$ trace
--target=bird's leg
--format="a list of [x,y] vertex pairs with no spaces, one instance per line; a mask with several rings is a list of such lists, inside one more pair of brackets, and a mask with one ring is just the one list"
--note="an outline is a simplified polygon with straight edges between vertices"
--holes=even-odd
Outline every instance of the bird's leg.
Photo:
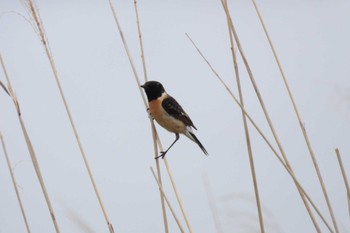
[[164,158],[164,157],[171,147],[178,141],[179,137],[180,137],[178,133],[175,133],[176,137],[175,141],[173,142],[165,152],[161,152],[161,154],[154,159],[157,159],[161,157],[163,160]]

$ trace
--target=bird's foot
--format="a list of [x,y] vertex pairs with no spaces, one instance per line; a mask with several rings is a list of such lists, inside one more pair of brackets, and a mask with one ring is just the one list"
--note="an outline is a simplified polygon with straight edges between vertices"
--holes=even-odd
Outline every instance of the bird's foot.
[[166,152],[161,152],[163,151],[159,152],[162,153],[158,156],[154,158],[157,159],[161,158],[164,159],[164,158],[166,154]]

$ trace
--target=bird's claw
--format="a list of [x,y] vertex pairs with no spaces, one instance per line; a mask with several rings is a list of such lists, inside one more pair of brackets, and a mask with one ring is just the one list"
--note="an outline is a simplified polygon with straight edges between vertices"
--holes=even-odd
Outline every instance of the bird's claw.
[[159,153],[162,153],[158,156],[154,158],[157,159],[159,159],[161,157],[163,160],[166,154],[167,153],[162,151]]

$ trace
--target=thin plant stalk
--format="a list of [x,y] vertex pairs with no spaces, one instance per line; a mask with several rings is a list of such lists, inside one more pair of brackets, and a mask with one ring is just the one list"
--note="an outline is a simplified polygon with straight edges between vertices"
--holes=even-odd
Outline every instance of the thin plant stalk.
[[[126,52],[133,72],[135,78],[141,95],[145,106],[147,109],[147,103],[146,98],[140,86],[141,86],[140,80],[135,66],[131,55],[126,41],[122,30],[114,7],[111,0],[109,0],[110,7],[116,24],[119,32]],[[164,158],[164,161],[166,168],[168,174],[178,201],[180,207],[182,212],[188,228],[189,228],[190,232],[192,232],[192,230],[189,224],[189,221],[185,212],[182,204],[181,199],[178,194],[178,193],[170,168],[167,162],[166,158]],[[160,141],[158,136],[157,134],[158,142]],[[158,145],[160,144],[159,142]]]
[[[168,175],[170,179],[173,189],[179,205],[181,211],[185,220],[186,224],[187,227],[190,233],[194,232],[193,231],[188,218],[182,202],[178,192],[177,189],[174,179],[172,174],[166,157],[163,158],[166,169],[167,169]],[[162,147],[161,146],[159,137],[158,135],[157,139],[160,146],[161,151],[163,151]]]
[[[140,23],[139,18],[138,9],[136,0],[134,0],[134,6],[137,23],[137,26],[139,38],[140,47],[142,63],[144,76],[144,81],[147,82],[148,78],[146,64],[143,46],[142,36]],[[164,198],[162,194],[162,192],[160,192],[161,204],[162,208],[162,212],[164,225],[165,233],[168,233],[169,231],[168,223],[167,219],[167,215],[165,207]],[[155,157],[158,157],[157,134],[156,129],[153,121],[150,116],[150,122],[152,130],[152,134],[154,149]],[[158,178],[161,185],[162,185],[161,173],[159,160],[156,160],[156,165]],[[160,143],[160,147],[162,147],[161,145]]]
[[147,101],[145,95],[142,90],[141,87],[142,83],[141,85],[140,79],[133,61],[129,48],[125,39],[124,34],[123,32],[117,16],[116,11],[112,2],[112,0],[109,0],[109,4],[111,9],[114,20],[116,24],[122,41],[130,64],[138,87],[140,93],[145,107],[147,108]]
[[10,160],[8,154],[5,143],[3,137],[3,136],[0,131],[0,137],[2,146],[6,160],[7,164],[11,177],[12,182],[15,190],[16,195],[20,208],[21,212],[26,228],[27,232],[29,233],[31,232],[30,229],[29,225],[25,212],[24,208],[19,191],[17,185],[16,179],[15,178]]
[[319,181],[321,186],[322,190],[329,212],[330,213],[335,230],[335,232],[339,232],[336,220],[332,206],[328,196],[327,190],[324,183],[318,164],[317,160],[310,142],[308,135],[304,126],[303,121],[300,115],[292,93],[286,77],[284,73],[283,69],[276,52],[264,22],[255,0],[252,0],[255,9],[266,36],[267,38],[280,72],[284,83],[291,101],[293,106],[294,111],[297,117],[299,124],[301,130],[308,149],[310,155]]
[[[246,117],[242,109],[242,117],[244,128],[245,135],[248,154],[250,166],[251,173],[253,181],[253,184],[256,202],[258,213],[260,228],[261,233],[265,232],[264,228],[264,224],[262,211],[259,194],[258,184],[256,174],[253,154],[249,132],[249,131]],[[227,17],[228,30],[229,34],[230,41],[231,47],[231,51],[233,63],[236,79],[239,95],[239,99],[242,106],[243,108],[244,106],[244,102],[243,95],[239,73],[237,59],[236,54],[234,48],[234,41],[232,36],[232,32],[229,21],[230,21],[229,17]],[[225,0],[225,4],[227,7],[227,0]]]
[[298,187],[306,197],[309,202],[324,223],[326,225],[330,232],[333,232],[329,225],[319,210],[310,197],[306,192],[294,174],[286,164],[277,151],[272,145],[262,131],[255,122],[243,106],[242,106],[237,97],[235,97],[235,96],[227,85],[216,71],[205,57],[198,47],[191,38],[187,35],[189,39],[198,52],[214,74],[225,88],[226,90],[233,99],[238,106],[244,111],[244,113],[250,122],[254,127],[269,147],[277,158],[278,160],[286,170]]
[[[163,195],[163,194],[160,190],[160,195],[161,201],[162,211],[164,226],[165,233],[167,233],[169,232],[169,228],[167,219],[167,215],[165,207],[165,201]],[[153,142],[155,157],[159,156],[158,155],[157,136],[157,132],[154,123],[152,119],[150,119],[150,122],[152,130],[152,134]],[[158,160],[159,159],[156,159],[156,163],[157,173],[158,179],[161,185],[162,185],[161,173],[160,164]],[[162,146],[159,141],[159,146],[162,152]]]
[[[251,70],[249,64],[241,46],[239,38],[234,26],[229,12],[228,7],[223,0],[220,0],[222,4],[227,17],[229,18],[229,24],[234,37],[241,56],[244,64],[246,68],[248,74],[252,85],[256,94],[264,114],[274,138],[280,151],[283,158],[287,166],[290,167],[291,171],[294,172],[283,148],[279,138],[273,124],[269,114],[265,106],[265,104],[255,80],[255,79]],[[297,185],[296,185],[301,198],[312,221],[317,232],[321,232],[319,227],[314,216],[306,199],[303,194],[300,190]]]
[[154,178],[155,178],[155,182],[156,181],[160,191],[161,191],[162,194],[172,214],[178,226],[180,231],[183,233],[185,232],[182,227],[180,222],[175,213],[175,212],[172,207],[169,201],[164,192],[163,188],[156,175],[152,167],[150,167],[152,173]]
[[211,186],[206,173],[203,173],[202,177],[204,186],[206,192],[209,205],[213,217],[215,228],[217,233],[223,233],[219,215],[216,207],[214,198]]
[[169,165],[166,158],[164,158],[164,163],[168,172],[169,177],[173,188],[179,205],[182,213],[184,217],[187,227],[190,233],[194,232],[193,231],[188,218],[183,205],[180,197],[177,190],[176,185],[173,178],[171,171],[169,167]]
[[142,36],[140,24],[138,11],[137,2],[138,1],[134,0],[134,4],[135,12],[137,23],[137,27],[138,31],[139,39],[141,54],[142,63],[143,69],[145,83],[146,82],[148,81],[147,70],[145,58],[143,46]]
[[51,67],[58,88],[71,126],[74,134],[82,157],[86,168],[96,196],[110,232],[110,233],[114,233],[113,225],[111,224],[100,195],[88,161],[83,147],[76,127],[67,101],[61,84],[53,57],[50,49],[48,40],[46,35],[44,29],[40,16],[36,7],[33,0],[27,0],[27,6],[36,24],[41,41],[43,45]]
[[39,181],[41,187],[50,212],[51,217],[53,221],[56,232],[58,233],[60,232],[59,228],[54,212],[51,202],[49,198],[47,190],[45,185],[44,182],[41,171],[35,152],[28,134],[23,120],[21,116],[22,115],[19,115],[19,119],[20,123],[25,139],[34,167],[38,177]]
[[10,94],[7,89],[5,85],[0,81],[0,86],[2,87],[6,94],[8,94],[10,97]]
[[4,62],[0,52],[0,62],[2,66],[7,82],[8,89],[8,93],[10,93],[10,96],[15,106],[17,113],[18,118],[20,123],[23,135],[25,139],[28,151],[31,157],[32,163],[35,171],[42,190],[44,197],[50,213],[51,218],[53,222],[56,233],[60,232],[59,228],[51,202],[44,182],[39,164],[32,144],[29,136],[26,129],[21,113],[20,106],[13,89],[11,83],[10,79],[7,72]]
[[346,174],[342,161],[340,153],[338,148],[336,149],[335,150],[336,154],[340,168],[344,182],[347,194],[348,206],[349,216],[350,218],[350,189]]

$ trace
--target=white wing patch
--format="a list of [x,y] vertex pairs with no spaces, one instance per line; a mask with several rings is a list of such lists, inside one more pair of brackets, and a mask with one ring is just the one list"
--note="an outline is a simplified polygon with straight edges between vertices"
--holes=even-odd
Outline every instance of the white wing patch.
[[186,126],[186,130],[192,133],[193,133],[193,131],[191,126]]

